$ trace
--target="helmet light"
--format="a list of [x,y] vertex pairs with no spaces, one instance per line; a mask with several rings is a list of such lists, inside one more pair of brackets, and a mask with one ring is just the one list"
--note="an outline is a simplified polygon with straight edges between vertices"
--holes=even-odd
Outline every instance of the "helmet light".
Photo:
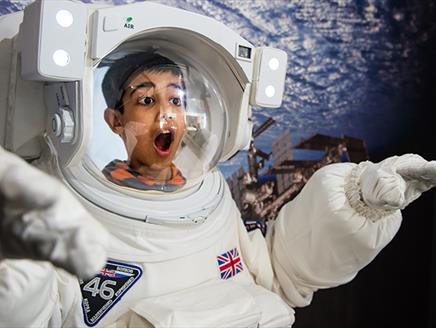
[[73,23],[73,16],[71,12],[67,10],[63,9],[60,9],[56,14],[56,20],[58,24],[62,27],[66,28],[70,27]]

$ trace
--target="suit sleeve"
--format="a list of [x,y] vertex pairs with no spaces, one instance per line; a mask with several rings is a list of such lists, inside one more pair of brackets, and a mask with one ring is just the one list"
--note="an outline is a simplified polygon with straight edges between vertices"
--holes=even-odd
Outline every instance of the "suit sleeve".
[[275,289],[293,306],[305,306],[310,304],[314,292],[319,289],[332,287],[347,283],[355,277],[358,271],[367,265],[392,239],[399,229],[402,218],[399,210],[393,211],[374,210],[366,206],[361,199],[360,194],[358,166],[350,163],[328,165],[315,173],[297,197],[282,208],[273,227],[269,232],[270,252],[271,260],[275,275]]
[[0,327],[10,328],[15,327],[70,327],[72,322],[74,327],[78,327],[78,324],[73,317],[77,311],[81,309],[81,295],[79,283],[76,277],[61,269],[56,268],[49,262],[26,260],[8,260],[0,261]]
[[57,282],[55,278],[56,274],[52,266],[45,262],[36,262],[25,260],[5,260],[0,263],[0,327],[46,327],[50,321],[58,306]]

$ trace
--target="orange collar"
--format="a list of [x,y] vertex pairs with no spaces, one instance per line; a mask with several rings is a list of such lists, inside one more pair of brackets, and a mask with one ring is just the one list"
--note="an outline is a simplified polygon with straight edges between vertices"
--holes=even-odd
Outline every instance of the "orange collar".
[[152,179],[144,176],[127,165],[127,161],[115,160],[106,165],[106,166],[102,171],[106,178],[117,185],[142,190],[155,190],[167,192],[178,190],[184,186],[186,182],[186,180],[181,173],[173,163],[171,165],[172,176],[170,180],[165,181]]

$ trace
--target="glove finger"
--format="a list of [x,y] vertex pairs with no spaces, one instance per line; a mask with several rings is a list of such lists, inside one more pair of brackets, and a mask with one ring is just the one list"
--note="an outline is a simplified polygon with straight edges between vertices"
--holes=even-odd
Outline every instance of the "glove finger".
[[8,220],[9,224],[8,230],[9,234],[2,237],[1,243],[6,256],[10,258],[25,258],[37,260],[49,261],[55,265],[64,269],[82,279],[86,279],[95,275],[104,264],[106,260],[106,247],[108,243],[109,237],[104,228],[97,224],[71,226],[67,229],[59,230],[49,226],[42,215],[32,211],[23,216]]
[[[100,224],[87,212],[73,195],[63,187],[59,195],[59,201],[53,206],[41,212],[41,218],[46,221],[47,228],[58,233],[60,237],[59,246],[49,256],[49,260],[57,266],[61,267],[72,273],[82,279],[85,279],[93,276],[104,266],[106,259],[106,248],[109,242],[109,236],[104,227]],[[65,217],[65,213],[69,213],[68,217]]]
[[405,201],[404,192],[405,188],[401,184],[397,183],[399,184],[389,186],[385,186],[385,188],[379,190],[378,199],[383,208],[390,209],[399,209],[403,207]]
[[[103,228],[97,229],[97,226],[93,227],[90,226],[78,228],[73,231],[69,231],[63,238],[63,243],[60,248],[63,252],[52,252],[50,260],[56,265],[62,267],[73,274],[82,279],[86,279],[94,276],[104,265],[107,259],[106,248],[108,243],[109,237],[107,233]],[[65,240],[68,240],[68,246],[65,241]]]
[[403,207],[405,199],[404,194],[406,188],[404,180],[398,175],[383,171],[377,170],[373,167],[366,172],[366,179],[361,180],[362,193],[363,199],[367,204],[377,208],[394,209],[398,209]]
[[82,279],[87,279],[93,277],[104,265],[107,259],[106,246],[108,242],[108,235],[103,229],[97,233],[93,230],[91,235],[88,230],[87,232],[82,230],[77,237],[76,242],[77,247],[73,248],[70,248],[68,256],[68,270],[77,276]]
[[422,159],[413,159],[402,164],[396,169],[397,173],[407,180],[424,180],[434,184],[436,184],[436,161],[427,161],[421,158]]
[[11,216],[6,216],[2,221],[0,232],[2,250],[7,258],[27,258],[37,260],[47,260],[48,258],[47,254],[49,254],[53,248],[56,235],[48,229],[43,221],[38,219],[34,212],[30,212],[23,215]]
[[60,189],[59,182],[53,178],[30,166],[18,165],[14,165],[7,170],[3,178],[0,182],[0,192],[3,196],[5,200],[5,203],[13,203],[10,205],[15,205],[25,209],[42,209],[50,206],[56,201]]

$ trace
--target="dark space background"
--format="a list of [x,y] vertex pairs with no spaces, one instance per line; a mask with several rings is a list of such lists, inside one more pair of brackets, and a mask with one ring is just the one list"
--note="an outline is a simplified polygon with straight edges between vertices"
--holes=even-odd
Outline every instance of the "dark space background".
[[[271,116],[278,122],[255,142],[257,146],[269,153],[272,140],[290,127],[294,144],[316,133],[338,136],[345,134],[366,140],[371,161],[377,162],[389,156],[407,153],[417,153],[428,159],[436,159],[436,2],[427,0],[226,0],[162,0],[157,2],[186,9],[216,18],[235,30],[256,46],[267,45],[283,49],[288,52],[288,71],[283,106],[278,109],[254,109],[254,120],[258,125]],[[404,222],[397,236],[368,267],[362,270],[354,281],[344,286],[317,292],[311,306],[296,310],[295,328],[312,327],[362,328],[371,327],[436,327],[436,210],[436,193],[432,191],[425,194],[404,211]],[[20,10],[31,1],[0,0],[0,15]],[[242,154],[219,166],[227,176],[239,168],[246,155]],[[83,0],[83,2],[106,3],[111,1]],[[116,5],[132,1],[112,0]],[[304,158],[307,154],[295,152],[296,157]]]

